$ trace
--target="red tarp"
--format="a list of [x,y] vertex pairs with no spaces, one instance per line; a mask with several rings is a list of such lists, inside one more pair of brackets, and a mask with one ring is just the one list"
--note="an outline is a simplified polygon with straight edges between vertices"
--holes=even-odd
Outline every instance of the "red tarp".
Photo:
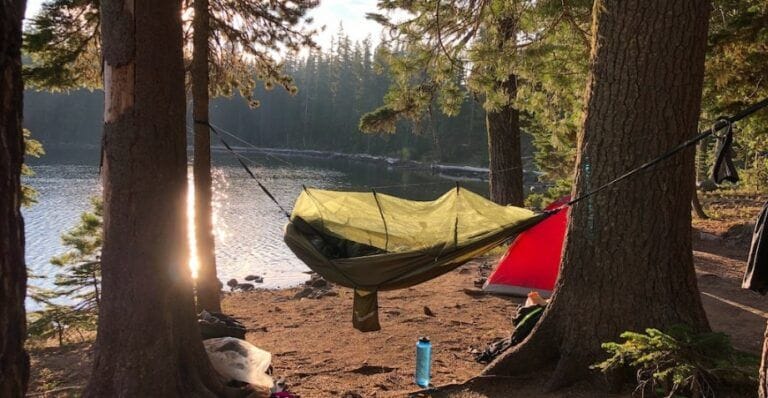
[[[508,250],[486,282],[483,289],[487,292],[523,296],[532,291],[537,291],[543,296],[548,296],[554,287],[558,271],[566,228],[569,208],[566,208],[547,218],[531,228],[523,232],[513,241]],[[550,210],[560,207],[569,201],[570,197],[564,197],[549,205],[545,210]]]

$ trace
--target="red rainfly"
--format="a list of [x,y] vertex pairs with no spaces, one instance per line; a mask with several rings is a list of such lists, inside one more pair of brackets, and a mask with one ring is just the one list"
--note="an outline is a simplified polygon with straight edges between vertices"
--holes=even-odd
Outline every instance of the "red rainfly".
[[[513,242],[504,256],[486,282],[483,289],[488,292],[494,293],[524,296],[532,290],[537,291],[543,296],[549,296],[553,290],[558,273],[562,250],[566,229],[569,206],[520,234]],[[545,210],[552,210],[565,205],[571,197],[563,197],[549,205]]]

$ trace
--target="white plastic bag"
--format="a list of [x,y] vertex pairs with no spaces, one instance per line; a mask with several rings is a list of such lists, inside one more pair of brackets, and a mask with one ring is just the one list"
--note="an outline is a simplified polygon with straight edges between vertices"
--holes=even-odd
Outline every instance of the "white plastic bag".
[[223,337],[204,340],[204,345],[214,369],[223,377],[229,380],[237,380],[268,389],[273,388],[273,379],[267,373],[271,363],[271,353],[258,348],[246,341],[231,337]]

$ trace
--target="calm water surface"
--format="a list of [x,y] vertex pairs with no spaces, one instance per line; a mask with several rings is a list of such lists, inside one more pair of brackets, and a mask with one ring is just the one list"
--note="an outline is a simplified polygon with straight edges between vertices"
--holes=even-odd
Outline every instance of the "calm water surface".
[[[246,275],[253,274],[264,276],[264,288],[292,287],[307,279],[307,267],[295,257],[282,240],[285,217],[227,152],[215,152],[213,173],[214,185],[214,214],[217,262],[219,278],[225,282],[231,278],[243,279]],[[77,223],[79,215],[90,207],[90,197],[101,194],[98,172],[98,150],[46,148],[49,154],[31,163],[36,174],[24,181],[39,191],[39,203],[24,211],[26,227],[26,259],[32,273],[46,278],[30,280],[32,285],[48,286],[58,269],[49,263],[51,258],[65,250],[59,236]],[[400,167],[390,167],[338,159],[317,159],[267,156],[254,152],[244,153],[257,164],[252,169],[280,202],[290,210],[303,185],[328,189],[351,190],[369,190],[374,187],[379,192],[420,200],[433,199],[455,186],[456,182],[427,172]],[[487,183],[479,181],[461,181],[462,186],[487,196]]]

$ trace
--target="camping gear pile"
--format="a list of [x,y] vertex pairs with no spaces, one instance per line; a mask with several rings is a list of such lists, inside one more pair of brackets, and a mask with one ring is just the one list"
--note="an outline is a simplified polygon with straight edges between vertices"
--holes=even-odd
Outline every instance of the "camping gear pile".
[[246,329],[244,325],[235,319],[222,313],[214,312],[210,312],[203,310],[198,316],[198,322],[203,340],[207,339],[225,337],[232,337],[245,340]]
[[527,301],[517,309],[515,318],[512,321],[514,330],[510,336],[506,338],[498,340],[490,344],[485,350],[474,352],[476,361],[483,364],[488,364],[508,349],[522,342],[531,332],[542,316],[548,302],[536,291],[528,293]]
[[271,354],[245,341],[246,328],[238,320],[221,313],[203,310],[198,316],[198,323],[200,327],[204,348],[213,367],[229,386],[236,387],[249,386],[255,390],[269,394],[270,398],[297,398],[298,396],[288,391],[288,386],[282,378],[275,382],[272,377]]
[[234,381],[247,383],[259,390],[271,390],[274,385],[273,379],[269,374],[271,366],[271,354],[243,340],[232,337],[205,339],[203,342],[211,364],[218,373],[229,382]]

